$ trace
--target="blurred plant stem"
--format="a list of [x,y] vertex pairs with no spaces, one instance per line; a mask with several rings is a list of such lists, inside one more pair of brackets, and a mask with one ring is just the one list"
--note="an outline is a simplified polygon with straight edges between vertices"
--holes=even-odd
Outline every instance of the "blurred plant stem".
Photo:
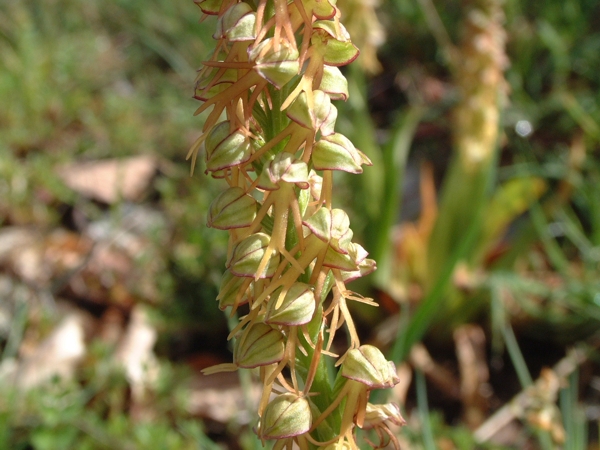
[[[454,155],[444,181],[440,197],[438,216],[430,238],[428,250],[428,291],[432,288],[467,228],[474,226],[480,230],[482,224],[482,212],[490,198],[491,188],[494,178],[500,115],[506,89],[506,84],[503,73],[507,63],[504,51],[505,33],[502,24],[504,17],[502,0],[475,0],[467,7],[463,24],[463,36],[461,45],[455,50],[453,61],[461,63],[451,63],[452,74],[460,99],[453,112],[452,123]],[[472,258],[468,254],[467,263]],[[450,44],[444,43],[445,48]]]

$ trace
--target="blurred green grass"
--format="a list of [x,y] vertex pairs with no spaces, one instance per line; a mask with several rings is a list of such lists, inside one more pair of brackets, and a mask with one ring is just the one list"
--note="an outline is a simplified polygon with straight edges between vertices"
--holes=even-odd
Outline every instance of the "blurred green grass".
[[[184,330],[207,334],[226,326],[224,317],[213,307],[227,240],[204,226],[204,213],[216,188],[206,187],[200,175],[190,179],[185,153],[198,134],[199,122],[192,114],[197,104],[192,99],[195,70],[212,44],[209,27],[198,26],[198,11],[193,2],[158,1],[150,5],[143,2],[82,0],[59,0],[47,2],[7,0],[0,5],[0,225],[48,230],[68,224],[64,213],[72,207],[84,213],[90,222],[101,217],[104,209],[67,188],[54,170],[64,163],[148,154],[158,157],[162,174],[153,185],[160,199],[153,205],[166,217],[171,234],[169,251],[158,250],[169,271],[161,273],[155,282],[160,289],[157,322],[162,331],[158,350],[178,355],[170,341]],[[26,394],[2,390],[0,405],[0,447],[48,449],[63,448],[213,448],[197,419],[192,421],[183,406],[174,404],[186,396],[182,383],[190,375],[180,371],[161,382],[165,388],[154,393],[152,406],[157,414],[151,422],[136,420],[128,416],[128,385],[110,364],[112,352],[91,352],[76,382],[38,388]],[[119,222],[119,207],[107,211]],[[161,366],[165,374],[171,373],[165,361]]]

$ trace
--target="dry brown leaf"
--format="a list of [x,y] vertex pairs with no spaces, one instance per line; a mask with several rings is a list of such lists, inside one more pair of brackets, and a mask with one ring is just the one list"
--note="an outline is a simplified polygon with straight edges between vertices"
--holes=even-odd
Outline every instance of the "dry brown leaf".
[[485,419],[487,410],[487,401],[483,394],[486,390],[482,388],[488,381],[489,377],[489,370],[486,361],[485,347],[486,341],[484,332],[480,326],[474,325],[463,325],[455,330],[454,335],[457,356],[459,364],[461,387],[461,394],[463,406],[463,415],[466,423],[469,428],[474,429],[481,425]]
[[452,373],[444,367],[439,364],[432,358],[427,349],[422,343],[417,343],[412,348],[409,358],[411,365],[415,368],[423,372],[427,379],[449,398],[456,399],[460,399],[460,383]]
[[412,369],[409,364],[403,363],[397,366],[397,374],[400,381],[393,389],[393,395],[395,402],[401,405],[405,405],[407,395],[412,379]]
[[153,350],[157,337],[157,333],[154,327],[150,324],[147,313],[142,306],[138,305],[132,311],[131,318],[124,336],[120,343],[115,356],[116,362],[124,368],[126,376],[130,384],[134,400],[138,401],[142,400],[147,389],[157,381],[159,366]]
[[58,169],[58,173],[66,185],[75,191],[85,196],[110,204],[114,203],[122,199],[130,201],[138,201],[148,189],[157,169],[157,162],[154,157],[145,155],[135,157],[69,164]]
[[[552,369],[544,368],[535,383],[523,390],[486,420],[474,433],[475,440],[480,443],[488,441],[498,443],[498,435],[503,437],[503,430],[510,425],[516,419],[535,420],[537,415],[543,412],[541,419],[546,423],[549,417],[553,420],[551,435],[558,445],[564,438],[564,432],[555,401],[562,382],[588,358],[588,350],[573,348]],[[551,411],[550,416],[547,415],[547,411]]]
[[56,282],[64,276],[82,265],[93,244],[90,240],[77,234],[59,228],[49,233],[43,233],[32,228],[24,228],[8,227],[0,229],[0,264],[25,282],[38,287],[47,287],[52,282]]
[[188,409],[190,413],[222,423],[230,423],[234,420],[238,423],[248,423],[251,418],[245,407],[245,396],[254,404],[258,404],[262,387],[255,382],[252,386],[251,392],[243,392],[239,382],[239,377],[236,372],[231,373],[222,373],[217,376],[199,376],[192,382],[189,398]]
[[8,381],[12,380],[17,387],[27,389],[42,384],[57,375],[62,380],[71,379],[79,363],[85,355],[86,347],[84,337],[85,319],[83,315],[73,311],[67,315],[47,338],[43,341],[26,357],[22,361],[17,363],[13,362],[13,368],[8,375]]
[[[29,285],[48,290],[56,294],[60,294],[98,304],[115,304],[127,310],[141,297],[153,301],[157,298],[156,279],[155,275],[162,267],[162,261],[155,246],[151,245],[145,230],[128,229],[124,226],[101,232],[97,230],[103,226],[100,221],[90,224],[88,233],[82,235],[62,229],[56,229],[49,232],[42,232],[31,228],[0,228],[0,267],[4,268]],[[143,266],[136,263],[142,258],[146,261]]]

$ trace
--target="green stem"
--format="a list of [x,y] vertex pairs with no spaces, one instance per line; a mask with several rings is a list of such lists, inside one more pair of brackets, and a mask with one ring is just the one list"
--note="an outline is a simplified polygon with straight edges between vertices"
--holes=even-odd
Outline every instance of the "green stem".
[[[310,397],[310,401],[317,407],[320,412],[325,411],[334,400],[333,377],[330,376],[330,362],[329,357],[321,354],[316,370],[310,391],[318,394]],[[322,442],[330,440],[337,436],[337,431],[341,426],[341,415],[339,409],[328,416],[324,421],[315,431],[318,440]],[[310,346],[300,331],[298,337],[306,351],[307,355],[297,350],[297,372],[301,377],[305,382],[312,361],[315,356],[315,349]],[[313,345],[317,344],[319,334],[322,328],[322,307],[320,306],[308,326],[310,335]]]
[[[286,89],[279,90],[270,85],[268,86],[269,94],[271,98],[271,104],[272,108],[266,111],[269,127],[265,130],[265,141],[268,142],[270,141],[287,127],[290,121],[285,112],[281,112],[281,106],[288,93]],[[269,153],[276,154],[282,151],[288,139],[284,139],[275,146]]]
[[420,370],[415,370],[415,379],[417,394],[417,404],[422,427],[424,449],[429,450],[435,450],[436,446],[430,419],[430,416],[427,398],[427,391],[425,378],[423,374]]

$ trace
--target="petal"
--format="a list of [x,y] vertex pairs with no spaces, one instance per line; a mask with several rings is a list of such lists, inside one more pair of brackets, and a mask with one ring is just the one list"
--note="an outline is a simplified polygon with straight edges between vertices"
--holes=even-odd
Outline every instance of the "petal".
[[249,159],[251,155],[252,147],[249,138],[239,130],[236,130],[232,133],[229,132],[230,125],[228,121],[224,121],[215,126],[209,134],[205,142],[206,154],[206,167],[208,172],[217,171],[243,163]]
[[239,367],[246,368],[252,368],[271,364],[281,361],[284,356],[284,337],[282,333],[274,328],[263,323],[257,323],[249,326],[251,327],[246,334],[236,340],[236,346],[234,350],[234,361]]
[[343,362],[341,375],[346,378],[352,379],[368,386],[369,389],[391,388],[399,382],[393,362],[386,360],[384,356],[378,348],[371,345],[363,345],[359,347],[349,350]]
[[332,100],[347,100],[349,94],[347,81],[338,67],[330,65],[325,65],[323,68],[323,75],[319,89],[329,94]]
[[[249,49],[249,59],[255,62],[254,70],[262,77],[274,85],[279,89],[289,82],[294,76],[298,74],[300,69],[299,60],[299,51],[288,44],[282,43],[277,51],[273,51],[272,37],[263,41],[257,46]],[[264,55],[260,55],[267,46],[269,49]]]
[[317,211],[309,218],[302,222],[307,226],[318,239],[325,242],[329,242],[331,235],[331,229],[332,219],[330,210],[324,207],[322,207]]
[[256,216],[256,207],[257,203],[255,199],[249,195],[245,193],[243,189],[239,187],[232,187],[221,193],[214,199],[209,208],[207,226],[224,230],[251,226],[250,225]]
[[266,323],[291,326],[298,326],[310,322],[313,316],[315,309],[315,299],[314,294],[310,286],[296,281],[288,291],[280,307],[275,310],[275,305],[281,291],[281,288],[275,291],[271,296],[272,301],[269,302],[265,318]]
[[285,393],[279,395],[269,402],[264,412],[260,425],[258,434],[261,439],[283,439],[307,433],[311,429],[312,417],[310,406],[306,398],[297,395],[293,393]]
[[[255,277],[259,266],[265,253],[270,241],[270,236],[264,233],[256,233],[247,237],[237,244],[234,248],[229,267],[232,274],[241,277]],[[279,263],[279,256],[273,254],[270,258],[266,269],[258,278],[267,278],[272,277]]]
[[[246,283],[247,278],[234,276],[228,269],[222,276],[219,294],[216,299],[219,301],[219,308],[224,311],[228,306],[233,306],[237,303],[235,301],[243,284]],[[246,303],[250,300],[248,296],[250,289],[248,289],[244,292],[243,292],[239,301],[238,306]]]
[[315,131],[320,128],[324,121],[328,119],[332,107],[330,97],[321,90],[315,90],[313,93],[313,108],[311,109],[308,104],[306,91],[301,92],[294,102],[288,107],[286,113],[289,118],[303,127]]
[[351,141],[341,134],[335,133],[328,136],[323,136],[315,145],[312,153],[314,168],[318,170],[339,170],[356,174],[362,173],[362,164],[370,165],[370,160],[361,152],[355,148]]

